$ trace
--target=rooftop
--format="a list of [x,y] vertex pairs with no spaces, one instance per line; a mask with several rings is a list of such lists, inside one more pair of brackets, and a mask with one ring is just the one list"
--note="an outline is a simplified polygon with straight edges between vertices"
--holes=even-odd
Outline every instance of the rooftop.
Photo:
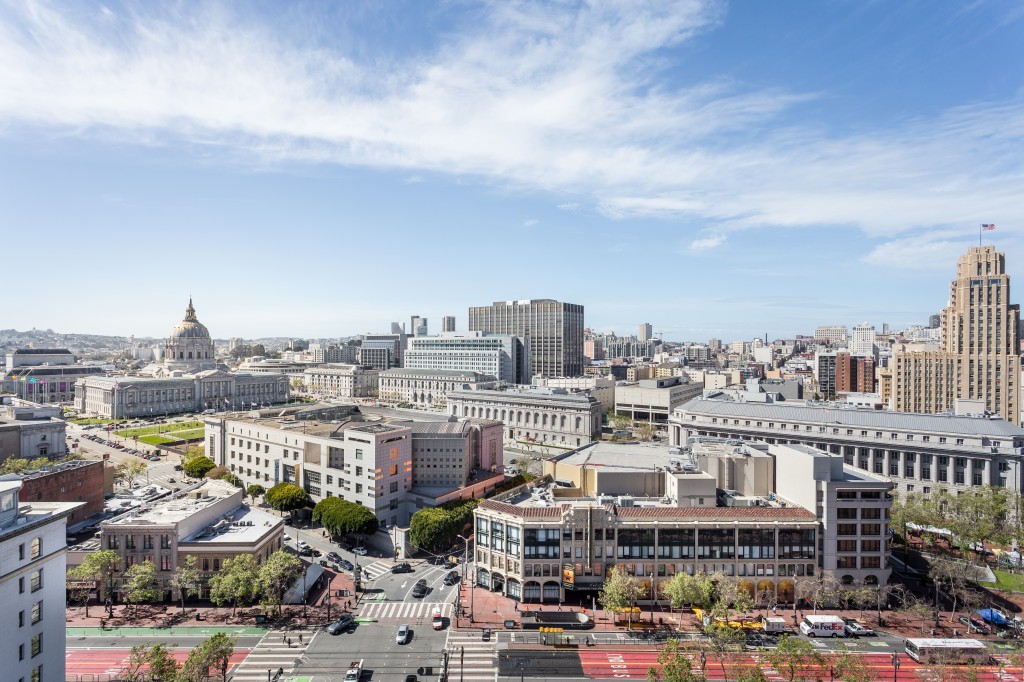
[[187,495],[173,498],[155,504],[147,509],[106,522],[104,525],[129,525],[146,524],[174,525],[190,517],[194,514],[236,493],[240,489],[229,483],[218,480],[210,480],[197,488],[189,491]]
[[549,459],[560,465],[598,467],[627,471],[650,471],[658,467],[669,466],[674,459],[681,459],[683,455],[680,448],[663,446],[651,443],[616,443],[599,441],[565,454],[556,456]]
[[179,540],[179,544],[184,543],[221,544],[251,543],[257,541],[267,533],[284,525],[284,519],[261,510],[242,505],[199,531]]
[[819,424],[918,432],[945,433],[969,436],[985,436],[1011,438],[1024,438],[1024,429],[1002,419],[967,416],[937,415],[895,412],[866,409],[841,409],[829,407],[797,405],[790,403],[748,403],[698,397],[679,407],[677,411],[694,412],[707,415],[734,418],[753,418],[769,420],[809,422]]
[[612,513],[624,520],[663,519],[668,520],[699,520],[728,522],[759,521],[816,521],[814,513],[800,507],[679,507],[661,504],[637,504],[633,506],[623,506],[612,503],[604,503],[591,498],[570,501],[558,501],[546,506],[531,505],[527,503],[515,504],[484,499],[478,507],[525,518],[546,519],[560,519],[565,507],[602,509]]

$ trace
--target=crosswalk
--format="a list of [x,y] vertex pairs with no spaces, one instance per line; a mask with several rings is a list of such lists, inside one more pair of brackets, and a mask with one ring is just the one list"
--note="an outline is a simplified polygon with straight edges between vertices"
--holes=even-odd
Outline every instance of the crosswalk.
[[450,630],[446,647],[449,653],[448,664],[448,680],[461,680],[465,682],[482,682],[486,680],[492,682],[496,680],[497,669],[495,663],[495,641],[483,642],[480,631],[471,631],[467,632]]
[[406,623],[411,624],[424,623],[430,620],[434,607],[441,608],[442,617],[450,620],[452,613],[452,604],[448,603],[428,602],[371,602],[362,604],[357,615],[357,620],[365,618],[384,623]]
[[[266,682],[268,670],[276,671],[282,667],[286,675],[291,674],[299,660],[317,632],[302,631],[302,643],[299,642],[300,631],[270,630],[252,650],[242,663],[235,667],[229,678],[233,682]],[[291,647],[286,639],[291,637]]]
[[391,568],[395,564],[388,562],[379,561],[372,564],[362,567],[365,575],[371,580],[377,579],[383,575],[391,572]]

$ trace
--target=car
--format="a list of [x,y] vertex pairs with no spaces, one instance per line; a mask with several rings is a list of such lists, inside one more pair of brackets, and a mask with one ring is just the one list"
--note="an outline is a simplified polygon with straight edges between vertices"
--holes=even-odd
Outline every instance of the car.
[[410,564],[405,562],[392,566],[391,571],[393,574],[408,573],[414,572]]
[[349,570],[354,570],[354,564],[346,559],[342,558],[337,561],[344,569]]
[[308,547],[308,543],[306,541],[299,539],[297,542],[297,546],[300,548],[304,548]]
[[307,546],[300,548],[298,552],[300,556],[305,556],[310,557],[314,556],[314,550]]
[[450,569],[454,568],[457,564],[454,562],[450,560],[445,560],[442,565],[444,569]]
[[283,540],[286,542],[290,542],[291,541],[291,537],[287,534],[284,534],[283,536]]
[[969,632],[973,630],[981,634],[990,634],[990,630],[986,624],[978,619],[961,615],[957,617],[958,622],[963,625],[966,626]]
[[68,546],[72,546],[76,544],[78,542],[77,541],[74,537],[70,536],[66,536],[66,542]]
[[847,635],[854,637],[871,636],[876,634],[874,630],[866,627],[855,621],[846,622],[845,628]]
[[341,563],[342,557],[334,551],[331,551],[326,554],[326,559],[333,562],[337,563]]
[[405,678],[405,682],[418,682],[418,680],[417,675],[413,674],[408,674]]
[[444,585],[451,586],[456,585],[460,581],[460,577],[457,571],[450,571],[445,577],[443,581]]
[[420,599],[424,598],[429,590],[427,583],[425,579],[420,579],[414,586],[411,593],[414,598]]
[[182,465],[178,464],[177,464],[172,468],[176,471],[182,471],[183,469]]
[[402,645],[406,644],[410,639],[411,635],[411,631],[409,625],[404,624],[400,626],[396,635],[396,643]]
[[351,628],[354,624],[354,620],[351,615],[345,614],[340,617],[329,625],[327,627],[327,632],[332,635],[337,635]]
[[492,633],[490,629],[484,629],[482,633],[482,641],[487,642],[491,640]]
[[175,481],[177,480],[173,477],[168,477],[168,482],[173,483],[177,482]]
[[357,546],[352,549],[353,553],[360,556],[366,556],[368,553],[365,547]]

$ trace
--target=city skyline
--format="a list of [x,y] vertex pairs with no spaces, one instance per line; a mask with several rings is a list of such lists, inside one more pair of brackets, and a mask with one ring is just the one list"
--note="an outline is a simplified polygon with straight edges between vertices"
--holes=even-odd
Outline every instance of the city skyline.
[[[170,6],[116,2],[100,5],[12,1],[0,16],[0,186],[8,281],[29,294],[8,299],[0,327],[162,338],[189,294],[217,338],[283,336],[325,338],[377,331],[420,313],[437,329],[447,314],[465,331],[468,308],[503,300],[550,298],[586,306],[586,326],[632,336],[643,321],[671,340],[786,338],[824,324],[920,325],[944,307],[957,256],[976,243],[981,223],[997,225],[984,239],[1006,254],[1010,277],[1024,277],[1020,238],[1024,71],[1020,29],[1024,14],[1017,3],[902,4],[673,2],[615,6],[387,3]],[[49,249],[74,255],[53,263]]]

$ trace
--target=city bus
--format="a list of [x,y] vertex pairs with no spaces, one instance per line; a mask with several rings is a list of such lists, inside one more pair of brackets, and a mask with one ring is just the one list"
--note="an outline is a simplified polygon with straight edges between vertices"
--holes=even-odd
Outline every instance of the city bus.
[[927,664],[941,663],[956,664],[985,664],[990,662],[990,655],[985,644],[976,639],[962,638],[910,638],[905,641],[905,651],[911,658],[920,663]]

